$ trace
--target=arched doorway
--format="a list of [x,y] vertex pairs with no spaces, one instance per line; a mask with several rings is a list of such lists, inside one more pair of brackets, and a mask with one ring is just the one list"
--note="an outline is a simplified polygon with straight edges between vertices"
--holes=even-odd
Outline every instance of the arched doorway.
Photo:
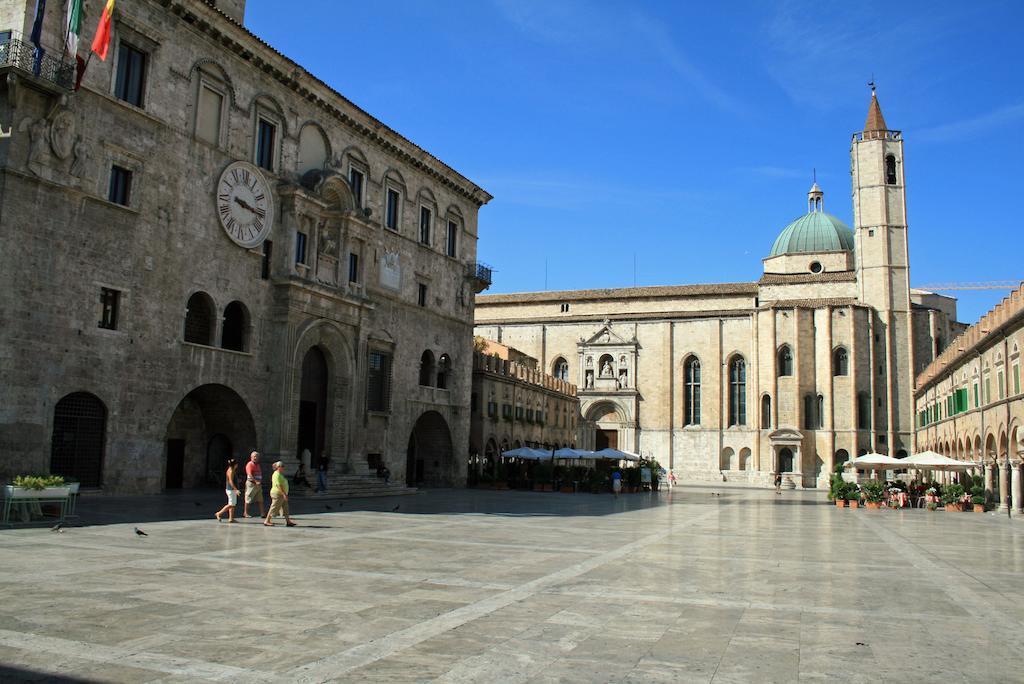
[[65,396],[55,405],[51,448],[50,473],[76,479],[85,487],[96,487],[101,486],[105,436],[106,407],[96,396],[85,392],[77,392]]
[[586,413],[586,420],[596,426],[595,433],[595,450],[601,450],[607,448],[618,449],[620,441],[620,428],[625,426],[622,412],[617,405],[607,401],[602,401],[590,407]]
[[163,488],[168,489],[192,488],[212,485],[221,486],[227,459],[233,456],[241,465],[247,461],[249,452],[257,448],[256,429],[251,413],[244,400],[232,388],[217,384],[207,384],[192,390],[179,402],[168,424],[166,435],[166,456],[163,477]]
[[407,451],[406,474],[406,483],[410,486],[452,486],[456,478],[450,429],[444,418],[436,411],[427,411],[418,419],[410,435]]
[[313,469],[319,462],[320,455],[325,451],[325,439],[329,374],[327,360],[323,352],[317,345],[307,351],[302,364],[296,451],[296,455],[305,462],[307,469]]
[[779,472],[786,473],[793,472],[794,460],[794,456],[792,450],[786,447],[779,450]]

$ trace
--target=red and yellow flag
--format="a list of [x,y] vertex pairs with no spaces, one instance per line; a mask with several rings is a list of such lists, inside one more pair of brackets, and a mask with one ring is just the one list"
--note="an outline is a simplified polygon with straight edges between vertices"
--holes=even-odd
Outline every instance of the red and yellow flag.
[[105,61],[109,49],[111,21],[115,0],[107,0],[105,7],[99,22],[91,48],[92,52],[96,53],[100,59]]

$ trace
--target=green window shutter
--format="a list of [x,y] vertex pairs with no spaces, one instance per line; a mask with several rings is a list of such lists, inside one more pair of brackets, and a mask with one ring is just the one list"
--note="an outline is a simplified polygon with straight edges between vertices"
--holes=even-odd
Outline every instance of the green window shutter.
[[1014,390],[1014,394],[1020,394],[1020,378],[1019,365],[1015,365],[1013,368]]
[[977,408],[979,407],[979,388],[978,383],[974,383],[973,387],[974,391],[974,407]]

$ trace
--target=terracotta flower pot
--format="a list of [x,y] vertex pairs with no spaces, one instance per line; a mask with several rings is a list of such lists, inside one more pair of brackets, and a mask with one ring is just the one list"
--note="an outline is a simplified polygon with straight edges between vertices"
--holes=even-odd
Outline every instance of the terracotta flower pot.
[[973,504],[973,512],[978,513],[983,513],[985,512],[985,508],[984,504]]
[[846,504],[845,500],[841,499],[836,499],[835,502],[836,507],[840,508],[844,508]]
[[865,506],[869,509],[879,509],[881,506],[881,502],[871,501],[866,501]]
[[848,501],[849,508],[853,509],[857,509],[859,506],[859,501],[855,500],[852,500]]

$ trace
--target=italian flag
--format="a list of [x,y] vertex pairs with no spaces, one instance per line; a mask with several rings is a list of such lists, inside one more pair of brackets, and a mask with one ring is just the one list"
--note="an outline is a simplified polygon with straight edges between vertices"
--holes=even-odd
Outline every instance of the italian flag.
[[82,4],[82,0],[69,0],[68,4],[66,34],[67,35],[66,44],[67,53],[73,58],[77,57],[78,51],[78,44],[81,32]]
[[107,0],[91,48],[92,52],[96,53],[100,59],[105,61],[108,52],[110,41],[110,31],[112,14],[114,9],[115,0]]

